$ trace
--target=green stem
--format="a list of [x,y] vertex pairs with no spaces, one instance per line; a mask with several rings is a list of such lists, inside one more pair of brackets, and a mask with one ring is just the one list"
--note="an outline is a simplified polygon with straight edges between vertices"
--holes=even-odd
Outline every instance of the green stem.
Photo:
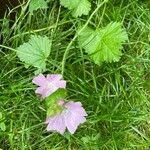
[[[4,45],[2,45],[0,44],[1,49],[2,48],[9,49],[9,50],[16,51],[16,49],[9,47],[8,47]],[[3,51],[1,50],[0,50],[1,53]]]
[[62,71],[61,73],[63,76],[64,72],[65,64],[67,56],[69,52],[69,50],[71,46],[80,33],[84,30],[86,26],[87,26],[94,15],[104,3],[105,3],[109,0],[104,0],[101,4],[97,6],[97,7],[90,16],[89,18],[84,25],[78,32],[78,34],[76,34],[72,40],[71,40],[66,49],[63,56],[62,63]]

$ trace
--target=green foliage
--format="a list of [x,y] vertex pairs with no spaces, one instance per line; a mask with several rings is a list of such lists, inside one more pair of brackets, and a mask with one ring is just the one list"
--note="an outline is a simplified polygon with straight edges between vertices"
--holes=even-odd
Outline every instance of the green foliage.
[[83,15],[88,15],[89,12],[91,8],[91,5],[89,1],[87,0],[60,0],[61,5],[67,8],[72,11],[72,15],[75,17],[79,17]]
[[0,111],[0,119],[2,119],[2,113]]
[[93,61],[97,64],[100,64],[105,61],[106,62],[112,62],[119,61],[120,57],[122,54],[121,50],[122,48],[122,43],[126,41],[124,40],[127,40],[127,35],[125,31],[121,28],[121,23],[114,22],[107,25],[105,28],[101,29],[99,28],[95,30],[91,29],[90,27],[86,27],[79,35],[79,45],[86,50],[86,51],[90,56]]
[[[102,25],[107,24],[108,20],[112,21],[116,20],[124,23],[127,28],[127,32],[130,38],[129,42],[125,45],[127,49],[124,53],[123,58],[119,63],[115,63],[98,66],[88,61],[83,61],[83,56],[79,50],[71,46],[67,58],[64,75],[69,82],[68,87],[69,99],[80,100],[88,114],[87,121],[77,131],[74,135],[66,134],[63,137],[58,134],[46,132],[46,124],[42,124],[45,119],[45,109],[43,109],[43,102],[39,101],[35,96],[31,79],[33,75],[32,69],[25,69],[19,65],[14,56],[14,52],[8,48],[15,47],[25,35],[31,31],[27,31],[33,28],[33,32],[42,34],[48,36],[53,35],[53,50],[50,55],[52,59],[47,65],[48,71],[44,74],[59,72],[63,55],[66,47],[71,39],[77,25],[86,21],[86,17],[83,19],[72,19],[68,17],[66,10],[62,9],[60,14],[58,1],[54,0],[50,0],[50,9],[47,9],[46,16],[44,13],[39,16],[39,12],[35,11],[32,18],[24,16],[19,19],[15,25],[15,30],[10,29],[1,21],[0,25],[2,28],[0,34],[2,35],[0,47],[0,110],[3,114],[4,120],[6,127],[5,133],[0,129],[0,148],[4,150],[32,150],[37,149],[46,150],[66,150],[70,149],[81,150],[150,150],[150,74],[150,49],[149,45],[150,39],[149,33],[150,29],[150,15],[149,6],[144,2],[150,0],[126,0],[109,0],[107,4],[102,6],[95,14],[89,24],[97,26],[100,21]],[[97,8],[97,2],[101,2],[104,0],[90,1],[93,3],[91,12]],[[6,30],[5,34],[2,33]],[[56,18],[58,19],[56,23]]]
[[64,99],[67,95],[67,93],[65,89],[58,89],[58,90],[49,96],[45,99],[47,107],[49,107],[50,104],[51,106],[51,104],[56,102],[57,100]]
[[6,130],[6,127],[4,122],[1,122],[0,125],[1,130],[4,131]]
[[6,130],[6,126],[4,122],[4,119],[1,112],[0,113],[0,128],[3,132],[4,131]]
[[29,4],[29,11],[32,15],[34,10],[42,9],[46,9],[47,7],[47,2],[44,0],[31,0]]
[[46,69],[46,63],[45,63],[47,59],[48,55],[49,56],[51,49],[51,42],[48,38],[47,36],[41,37],[43,36],[35,35],[31,35],[31,36],[30,40],[26,43],[25,43],[17,48],[17,54],[21,61],[24,62],[25,62],[25,66],[26,68],[30,66],[33,66],[37,68],[39,70],[36,72],[41,72]]
[[64,89],[60,89],[58,90],[51,95],[45,99],[45,101],[47,108],[47,116],[50,116],[57,113],[58,112],[59,112],[63,109],[62,106],[58,106],[57,101],[65,98],[67,94],[66,90]]

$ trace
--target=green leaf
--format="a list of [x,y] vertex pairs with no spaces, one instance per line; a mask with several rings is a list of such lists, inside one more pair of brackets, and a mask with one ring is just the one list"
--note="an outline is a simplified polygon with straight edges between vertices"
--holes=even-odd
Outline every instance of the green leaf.
[[2,119],[2,113],[0,111],[0,119]]
[[79,0],[60,0],[60,4],[65,7],[71,10],[72,9],[76,8],[78,4]]
[[37,35],[31,35],[31,36],[30,40],[26,43],[25,43],[17,48],[17,55],[20,59],[21,61],[25,63],[25,67],[28,68],[26,67],[33,66],[35,67],[39,70],[36,72],[42,72],[43,69],[43,72],[46,68],[46,61],[48,56],[49,56],[51,49],[51,41],[47,38],[49,37],[44,36],[44,37]]
[[79,15],[79,17],[83,15],[88,15],[89,12],[91,8],[91,3],[87,0],[60,0],[60,4],[65,7],[72,11],[72,14],[74,17],[78,17]]
[[121,23],[114,22],[107,25],[105,28],[101,29],[97,28],[99,29],[94,30],[89,27],[86,27],[78,36],[80,37],[78,38],[79,44],[80,46],[85,49],[85,50],[89,55],[94,62],[99,65],[100,64],[103,62],[112,62],[119,61],[120,57],[121,57],[122,53],[121,51],[123,42],[124,42],[128,39],[127,34],[122,28],[121,25]]
[[91,5],[89,1],[85,0],[80,0],[78,4],[78,6],[73,9],[72,14],[74,17],[78,17],[79,15],[79,17],[83,15],[88,15],[89,12],[91,8]]
[[63,110],[63,106],[59,105],[55,103],[55,104],[52,105],[47,108],[47,117],[55,115],[59,113]]
[[58,90],[51,95],[45,99],[46,104],[47,108],[47,116],[51,116],[58,113],[59,112],[63,109],[63,106],[57,104],[58,101],[65,98],[67,94],[66,90],[64,89],[60,89]]
[[1,130],[4,131],[6,130],[6,127],[4,122],[1,122],[0,125]]
[[42,9],[46,9],[47,7],[47,2],[44,0],[31,0],[29,4],[29,11],[32,15],[34,10]]
[[65,89],[58,89],[58,90],[49,96],[45,99],[46,105],[48,107],[53,104],[57,102],[57,100],[64,99],[66,97],[67,93]]

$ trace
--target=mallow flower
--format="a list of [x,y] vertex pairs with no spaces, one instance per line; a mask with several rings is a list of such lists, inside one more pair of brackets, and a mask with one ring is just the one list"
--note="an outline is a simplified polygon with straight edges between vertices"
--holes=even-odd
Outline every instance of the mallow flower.
[[47,117],[46,121],[47,127],[47,131],[55,131],[61,133],[59,134],[64,134],[66,127],[70,133],[73,134],[77,130],[78,126],[86,121],[85,115],[86,117],[87,115],[87,114],[82,106],[81,102],[76,102],[70,101],[66,103],[65,102],[64,100],[59,100],[58,103],[58,105],[62,106],[63,108],[58,114],[51,116]]
[[60,74],[50,74],[52,75],[48,74],[46,77],[42,74],[39,74],[39,75],[33,78],[32,82],[37,85],[40,86],[36,89],[35,93],[38,94],[40,94],[42,97],[43,98],[47,97],[56,91],[60,88],[66,88],[66,81],[64,80],[62,80],[62,75]]

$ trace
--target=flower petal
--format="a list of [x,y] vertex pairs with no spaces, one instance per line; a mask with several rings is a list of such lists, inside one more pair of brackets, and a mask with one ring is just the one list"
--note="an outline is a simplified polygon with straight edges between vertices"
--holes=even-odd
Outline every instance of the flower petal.
[[60,133],[61,134],[63,134],[65,131],[66,127],[64,121],[64,117],[60,114],[52,117],[49,117],[46,121],[47,124],[48,122],[47,131],[56,131]]
[[66,103],[66,106],[69,107],[82,107],[82,106],[81,102],[77,102],[69,101],[70,102]]
[[63,80],[55,82],[55,85],[59,88],[66,88],[66,81]]
[[40,94],[42,97],[43,98],[47,97],[49,95],[51,95],[49,94],[54,92],[50,90],[52,89],[50,89],[46,88],[41,86],[42,87],[38,87],[35,91],[36,94]]
[[34,91],[39,94],[41,94],[42,98],[48,97],[50,95],[56,91],[60,88],[66,88],[66,82],[65,80],[61,80],[62,76],[61,74],[57,74],[47,75],[46,79],[45,76],[42,74],[39,75],[32,80],[33,83],[39,85],[40,87],[36,89],[38,90]]
[[38,76],[33,78],[32,83],[36,84],[37,85],[42,86],[46,84],[47,82],[47,81],[44,75],[43,74],[39,74]]
[[40,94],[43,95],[44,94],[44,90],[46,90],[42,87],[38,87],[35,91],[36,94]]
[[48,74],[46,78],[47,78],[48,81],[52,82],[58,80],[59,80],[63,77],[62,76],[61,74],[50,74],[52,75]]
[[76,130],[78,126],[86,121],[86,118],[83,116],[87,116],[87,114],[82,106],[83,105],[79,102],[75,102],[71,101],[65,104],[66,110],[65,110],[62,112],[64,116],[66,126],[70,133],[73,134]]
[[87,116],[87,114],[84,108],[83,108],[81,103],[79,102],[75,102],[71,101],[67,103],[66,102],[65,107],[71,111],[73,111],[79,114],[81,115],[79,116]]
[[72,117],[71,112],[68,112],[65,116],[64,114],[65,124],[67,128],[71,134],[75,134],[74,133],[76,130],[78,126],[75,121],[75,119],[76,118]]

